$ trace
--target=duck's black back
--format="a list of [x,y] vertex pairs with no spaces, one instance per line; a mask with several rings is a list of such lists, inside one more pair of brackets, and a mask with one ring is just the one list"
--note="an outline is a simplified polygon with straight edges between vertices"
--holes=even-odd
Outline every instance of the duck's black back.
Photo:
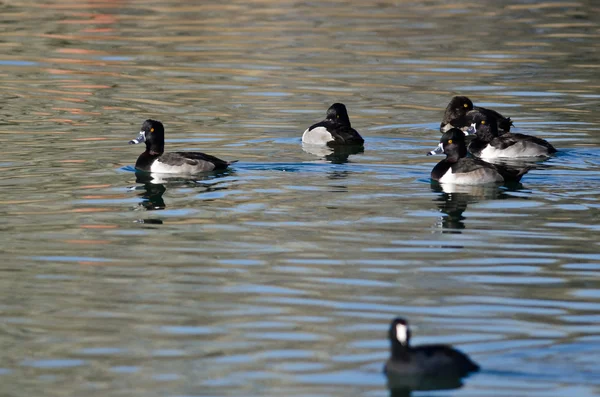
[[163,154],[160,158],[160,161],[170,165],[176,166],[180,166],[186,164],[190,164],[192,165],[197,164],[203,161],[212,163],[216,167],[213,169],[224,169],[228,167],[231,163],[218,158],[217,157],[200,152],[171,152]]
[[411,349],[413,352],[422,354],[426,357],[435,358],[433,357],[439,356],[440,358],[447,359],[456,369],[463,376],[469,373],[478,371],[481,368],[465,354],[458,350],[446,345],[421,345]]
[[493,140],[492,143],[494,147],[498,147],[500,149],[504,149],[513,145],[519,142],[530,142],[547,148],[549,155],[558,152],[550,143],[543,139],[534,136],[517,133],[511,133],[509,134],[504,134]]
[[337,122],[334,120],[327,119],[311,126],[309,130],[320,127],[327,129],[334,139],[334,141],[326,143],[328,146],[347,145],[360,145],[364,144],[364,140],[358,132],[350,126]]

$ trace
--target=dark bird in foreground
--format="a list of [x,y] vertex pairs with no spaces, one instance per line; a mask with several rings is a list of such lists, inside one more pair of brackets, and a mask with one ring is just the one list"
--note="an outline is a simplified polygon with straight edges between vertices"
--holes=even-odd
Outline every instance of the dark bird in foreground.
[[392,389],[428,390],[461,387],[460,379],[473,372],[478,371],[480,367],[465,354],[447,345],[436,344],[432,345],[410,346],[411,333],[407,321],[402,318],[395,318],[391,323],[388,334],[391,345],[391,355],[386,364],[384,370],[388,378],[388,386]]

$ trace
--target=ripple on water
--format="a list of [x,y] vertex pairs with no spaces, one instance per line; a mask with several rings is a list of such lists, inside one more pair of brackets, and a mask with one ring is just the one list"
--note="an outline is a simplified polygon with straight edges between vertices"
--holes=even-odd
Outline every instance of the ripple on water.
[[[233,2],[209,5],[176,0],[161,5],[121,1],[117,7],[61,2],[13,2],[1,8],[3,59],[0,64],[3,93],[0,122],[3,215],[0,266],[3,296],[0,341],[5,359],[1,369],[4,395],[42,395],[54,390],[66,395],[175,395],[389,396],[381,367],[388,356],[387,328],[392,317],[400,315],[411,320],[413,343],[450,343],[480,362],[483,371],[466,379],[461,389],[437,393],[461,396],[598,396],[600,359],[597,218],[600,162],[597,108],[599,76],[594,56],[598,49],[594,9],[577,3],[532,2],[495,7],[491,16],[488,3],[406,2],[353,2],[342,8],[319,2]],[[553,158],[527,163],[534,167],[516,188],[431,187],[429,174],[437,159],[423,155],[439,141],[439,123],[449,98],[466,93],[477,105],[497,109],[513,119],[516,131],[546,138],[560,149]],[[241,160],[225,172],[187,177],[136,173],[133,165],[142,148],[125,144],[148,116],[168,122],[167,150],[201,150],[225,159]],[[322,119],[328,106],[337,100],[347,104],[353,126],[367,138],[364,150],[344,153],[302,147],[301,132]],[[486,19],[502,19],[505,35],[498,36]]]

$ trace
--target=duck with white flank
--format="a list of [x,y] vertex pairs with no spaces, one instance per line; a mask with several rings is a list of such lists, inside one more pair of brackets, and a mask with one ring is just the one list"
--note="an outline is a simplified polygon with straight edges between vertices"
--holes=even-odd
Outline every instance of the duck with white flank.
[[551,144],[544,140],[534,136],[516,133],[506,133],[499,135],[496,119],[490,115],[480,114],[467,115],[471,124],[469,129],[465,133],[469,135],[475,134],[475,138],[471,141],[468,147],[469,151],[475,156],[484,159],[511,158],[536,157],[547,157],[557,152],[557,151]]
[[438,163],[431,171],[431,179],[442,183],[472,185],[491,183],[514,183],[519,182],[521,178],[530,168],[515,169],[500,165],[492,164],[486,162],[480,159],[466,157],[467,151],[464,132],[454,127],[443,135],[437,148],[427,154],[429,155],[445,153],[447,157]]
[[322,121],[311,126],[303,133],[302,142],[306,144],[325,145],[333,147],[356,145],[363,145],[364,140],[356,130],[352,128],[345,105],[341,103],[334,103],[327,111],[326,118]]
[[236,161],[228,162],[207,154],[199,152],[178,152],[164,153],[164,129],[163,125],[160,121],[148,119],[143,123],[138,137],[128,142],[130,144],[145,143],[146,149],[138,158],[135,165],[135,169],[155,173],[184,174],[193,174],[203,172],[225,169]]

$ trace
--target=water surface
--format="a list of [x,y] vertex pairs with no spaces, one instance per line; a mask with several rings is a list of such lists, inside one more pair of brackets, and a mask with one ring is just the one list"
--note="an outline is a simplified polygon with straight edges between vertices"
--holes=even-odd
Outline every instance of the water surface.
[[[0,121],[2,206],[0,375],[2,395],[253,396],[389,396],[381,369],[388,355],[387,326],[395,315],[410,319],[415,343],[451,343],[467,353],[484,368],[457,390],[433,393],[460,396],[600,396],[600,257],[598,216],[600,208],[599,61],[599,8],[594,2],[446,2],[270,1],[211,3],[101,1],[13,1],[0,4]],[[518,187],[474,187],[447,191],[429,182],[429,172],[438,159],[423,155],[437,145],[441,113],[452,96],[460,93],[512,117],[519,132],[548,138],[561,152],[528,173]],[[169,150],[200,150],[240,162],[224,173],[150,180],[132,169],[141,147],[128,145],[146,117],[165,122]],[[300,137],[305,128],[321,119],[332,102],[346,103],[353,125],[367,140],[364,152],[337,156],[301,147]]]

